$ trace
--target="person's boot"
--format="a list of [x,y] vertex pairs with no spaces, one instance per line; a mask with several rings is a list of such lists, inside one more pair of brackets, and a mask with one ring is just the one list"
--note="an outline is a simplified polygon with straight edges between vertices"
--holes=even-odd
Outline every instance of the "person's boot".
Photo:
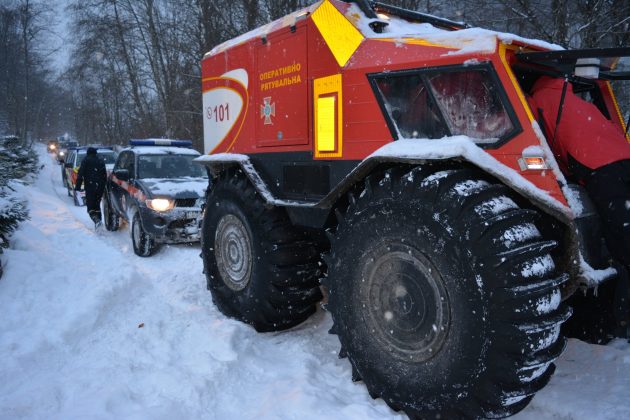
[[96,232],[100,232],[102,229],[102,223],[101,218],[96,216],[97,215],[90,215],[90,217],[93,221],[95,226],[95,230]]

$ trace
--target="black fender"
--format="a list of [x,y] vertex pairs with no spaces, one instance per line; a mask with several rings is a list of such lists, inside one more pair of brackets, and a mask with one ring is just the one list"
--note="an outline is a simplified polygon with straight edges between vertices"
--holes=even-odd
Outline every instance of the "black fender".
[[[434,141],[401,140],[387,144],[362,161],[326,195],[317,202],[287,200],[275,197],[247,155],[226,153],[201,156],[194,161],[206,166],[212,177],[230,167],[239,167],[266,203],[276,206],[285,207],[293,224],[320,229],[328,227],[334,219],[334,210],[343,200],[347,193],[380,167],[396,164],[415,165],[456,162],[465,165],[473,165],[497,179],[530,203],[537,209],[547,215],[546,219],[563,232],[558,235],[564,255],[561,259],[564,263],[564,270],[570,273],[575,280],[563,295],[570,296],[580,283],[592,287],[614,275],[614,270],[608,273],[600,268],[594,269],[588,264],[592,262],[588,251],[589,245],[585,233],[578,227],[590,218],[590,214],[582,214],[581,210],[575,211],[556,200],[527,180],[516,171],[500,163],[487,153],[477,151],[478,147],[468,140],[464,141],[455,138],[450,141]],[[563,180],[561,186],[566,195],[576,196],[568,192],[569,188]]]
[[[206,166],[212,178],[228,168],[236,166],[240,168],[250,181],[256,190],[268,204],[291,208],[310,208],[330,211],[343,196],[357,184],[380,166],[393,164],[420,165],[438,162],[442,164],[452,161],[473,165],[496,178],[533,204],[537,208],[568,225],[572,223],[575,218],[575,214],[572,209],[549,197],[547,193],[525,179],[512,169],[503,165],[487,154],[471,156],[462,150],[455,150],[451,153],[447,152],[436,157],[432,150],[425,151],[421,147],[416,153],[397,154],[393,153],[385,154],[374,153],[362,161],[340,182],[332,188],[330,192],[317,202],[311,202],[295,200],[288,200],[275,197],[247,155],[223,153],[215,155],[206,155],[196,159],[195,162]],[[490,158],[493,164],[487,164]],[[378,150],[386,149],[387,145]],[[398,141],[390,144],[402,143]]]

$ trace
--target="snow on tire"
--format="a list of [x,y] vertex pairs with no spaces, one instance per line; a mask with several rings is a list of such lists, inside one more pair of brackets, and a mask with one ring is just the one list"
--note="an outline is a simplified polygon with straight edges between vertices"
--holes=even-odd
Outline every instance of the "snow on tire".
[[142,222],[138,211],[136,211],[132,217],[131,232],[132,243],[135,254],[142,257],[148,257],[152,255],[156,252],[158,245],[148,232],[146,232],[142,225]]
[[329,293],[329,309],[335,322],[331,332],[337,334],[341,343],[340,356],[350,358],[354,380],[363,380],[372,396],[382,398],[393,408],[403,410],[412,418],[504,417],[520,411],[547,382],[554,370],[553,362],[563,351],[566,340],[559,334],[560,326],[571,314],[560,302],[559,286],[569,278],[566,274],[558,273],[549,252],[556,244],[543,238],[534,224],[539,213],[518,207],[509,189],[489,179],[477,170],[466,168],[440,170],[427,166],[404,169],[393,169],[367,179],[358,197],[351,193],[346,213],[338,212],[338,227],[331,237],[331,251],[326,257],[328,276],[324,281]]
[[106,190],[103,199],[103,215],[105,226],[108,231],[117,231],[119,227],[120,223],[120,218],[116,212],[112,207],[112,205],[110,201],[108,192]]
[[319,266],[320,248],[307,232],[292,226],[284,209],[266,205],[258,195],[242,172],[233,170],[224,173],[214,182],[208,196],[204,214],[201,239],[202,255],[208,288],[211,292],[214,302],[222,313],[251,325],[258,331],[273,331],[287,329],[304,321],[317,310],[315,304],[322,298],[318,280],[321,275]]

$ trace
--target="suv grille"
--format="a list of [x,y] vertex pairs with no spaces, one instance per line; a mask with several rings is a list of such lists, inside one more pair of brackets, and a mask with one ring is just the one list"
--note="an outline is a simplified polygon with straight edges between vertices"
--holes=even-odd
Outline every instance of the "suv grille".
[[195,204],[197,200],[196,198],[191,198],[193,199],[176,199],[175,202],[175,206],[178,207],[195,207]]

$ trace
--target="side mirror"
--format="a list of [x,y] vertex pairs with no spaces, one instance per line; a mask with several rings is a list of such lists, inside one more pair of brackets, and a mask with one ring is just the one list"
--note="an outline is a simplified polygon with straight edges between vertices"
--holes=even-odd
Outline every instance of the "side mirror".
[[127,169],[117,169],[113,171],[114,175],[117,178],[122,181],[128,181],[129,179],[129,170]]

